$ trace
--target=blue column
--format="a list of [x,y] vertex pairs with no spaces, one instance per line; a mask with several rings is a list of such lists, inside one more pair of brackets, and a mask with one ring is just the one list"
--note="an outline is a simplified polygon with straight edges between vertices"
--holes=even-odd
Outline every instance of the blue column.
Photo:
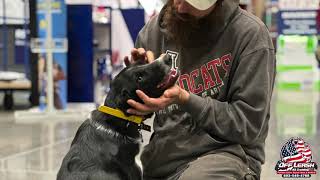
[[93,36],[92,11],[92,5],[68,5],[68,40],[69,44],[68,57],[68,102],[93,102],[93,87],[94,83],[93,76]]

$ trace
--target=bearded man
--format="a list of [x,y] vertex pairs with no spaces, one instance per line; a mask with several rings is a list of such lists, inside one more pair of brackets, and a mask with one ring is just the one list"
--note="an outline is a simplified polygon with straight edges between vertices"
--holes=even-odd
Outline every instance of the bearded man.
[[131,53],[131,62],[142,57],[151,63],[154,58],[166,53],[172,57],[173,65],[180,73],[180,77],[176,85],[166,90],[160,98],[150,98],[138,89],[136,94],[142,99],[144,103],[128,100],[132,108],[127,111],[131,114],[146,115],[156,111],[153,125],[154,131],[149,143],[145,148],[141,157],[143,167],[144,179],[151,180],[165,179],[169,180],[246,179],[260,179],[261,167],[265,160],[265,141],[268,131],[268,123],[270,116],[270,104],[275,78],[275,51],[267,28],[258,18],[239,8],[239,0],[169,0],[158,15],[151,19],[139,33],[135,46]]

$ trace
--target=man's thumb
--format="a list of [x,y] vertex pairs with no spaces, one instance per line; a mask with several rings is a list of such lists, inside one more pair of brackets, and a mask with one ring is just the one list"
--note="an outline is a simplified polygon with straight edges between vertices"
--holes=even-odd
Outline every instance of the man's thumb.
[[166,90],[164,93],[164,97],[169,98],[171,98],[172,94],[173,93],[169,90]]
[[172,98],[177,95],[175,94],[178,94],[177,91],[177,89],[173,87],[174,88],[170,88],[168,89],[164,92],[164,96],[167,98]]

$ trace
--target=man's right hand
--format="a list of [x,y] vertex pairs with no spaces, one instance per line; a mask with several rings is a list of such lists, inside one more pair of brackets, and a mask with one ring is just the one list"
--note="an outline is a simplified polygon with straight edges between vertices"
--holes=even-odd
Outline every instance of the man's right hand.
[[125,65],[127,66],[133,63],[138,60],[143,60],[147,63],[150,63],[155,60],[154,55],[152,51],[147,51],[143,48],[139,48],[137,49],[135,48],[131,50],[131,56],[130,60],[128,56],[127,55],[124,59]]

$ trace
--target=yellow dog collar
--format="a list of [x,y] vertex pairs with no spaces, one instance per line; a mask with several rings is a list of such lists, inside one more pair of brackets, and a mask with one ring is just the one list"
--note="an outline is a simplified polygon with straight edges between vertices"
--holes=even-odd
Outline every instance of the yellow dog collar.
[[97,109],[101,112],[117,117],[128,121],[133,122],[140,125],[141,123],[142,125],[143,118],[140,116],[130,115],[132,116],[127,116],[120,110],[112,108],[105,106],[101,106]]

